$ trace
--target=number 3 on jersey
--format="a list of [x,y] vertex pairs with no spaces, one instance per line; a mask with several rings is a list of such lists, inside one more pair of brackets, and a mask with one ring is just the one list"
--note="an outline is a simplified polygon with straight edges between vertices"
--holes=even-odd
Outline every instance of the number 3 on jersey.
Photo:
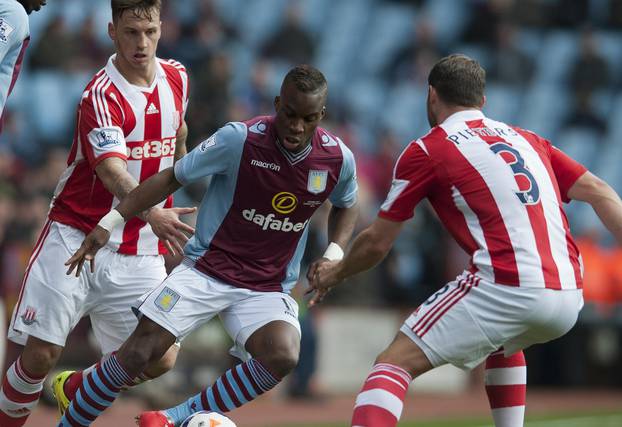
[[524,204],[531,205],[539,203],[540,194],[538,185],[534,177],[526,166],[524,160],[518,150],[504,143],[496,143],[488,146],[494,153],[500,155],[503,160],[510,166],[518,185],[519,191],[515,193],[519,199]]

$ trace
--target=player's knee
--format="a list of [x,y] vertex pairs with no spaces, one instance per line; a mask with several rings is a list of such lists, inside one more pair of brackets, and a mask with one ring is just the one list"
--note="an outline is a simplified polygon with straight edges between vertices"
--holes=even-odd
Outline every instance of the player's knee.
[[283,378],[291,372],[297,366],[299,357],[299,349],[291,346],[284,346],[282,347],[276,348],[267,356],[260,359],[260,360],[272,374],[279,378]]
[[41,341],[34,343],[30,339],[22,354],[21,359],[24,369],[30,374],[38,376],[44,376],[48,374],[56,364],[62,351],[62,347]]
[[399,352],[390,347],[378,355],[375,361],[375,364],[388,364],[399,367],[407,372],[414,378],[428,371],[432,367],[423,353],[419,354],[406,353]]

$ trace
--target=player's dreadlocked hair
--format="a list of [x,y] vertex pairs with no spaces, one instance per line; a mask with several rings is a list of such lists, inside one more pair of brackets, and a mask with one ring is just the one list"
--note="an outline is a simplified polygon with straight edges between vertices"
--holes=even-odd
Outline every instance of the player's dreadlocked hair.
[[297,89],[304,93],[312,93],[327,89],[327,82],[323,74],[319,70],[312,66],[308,65],[298,65],[290,70],[285,77],[283,81],[282,87],[289,83],[293,83]]
[[152,17],[151,11],[155,8],[159,13],[161,9],[161,0],[111,0],[111,5],[113,21],[116,22],[124,12],[131,11],[136,17],[145,17],[151,21]]
[[452,105],[470,107],[478,107],[482,105],[483,101],[486,75],[485,71],[476,60],[472,59],[465,55],[459,54],[454,54],[443,58],[434,65],[428,77],[428,84],[434,88],[441,99],[445,102]]

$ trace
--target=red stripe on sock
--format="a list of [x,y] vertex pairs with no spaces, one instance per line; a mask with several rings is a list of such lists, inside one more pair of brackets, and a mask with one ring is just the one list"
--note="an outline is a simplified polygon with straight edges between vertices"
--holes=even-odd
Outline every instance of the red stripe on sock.
[[526,384],[519,384],[517,385],[506,385],[486,386],[486,390],[490,404],[491,409],[519,406],[524,406],[526,401]]
[[398,421],[396,417],[389,411],[381,407],[373,405],[363,405],[355,408],[351,424],[352,426],[371,427],[395,427]]
[[[84,387],[81,384],[80,389],[81,395],[83,400],[91,406],[96,409],[102,411],[106,409],[106,407],[94,401],[87,393]],[[93,381],[92,383],[92,379],[90,379],[89,383],[92,388]]]
[[253,399],[248,392],[246,388],[246,387],[241,379],[238,374],[236,367],[235,366],[232,370],[232,374],[234,379],[240,387],[240,389],[246,400],[249,401],[253,400]]
[[393,382],[384,378],[373,378],[367,380],[364,385],[361,391],[366,391],[374,389],[380,389],[385,390],[400,398],[403,397],[406,392],[407,388]]
[[405,387],[407,388],[410,382],[410,381],[407,382],[404,377],[397,373],[393,371],[385,369],[382,369],[378,370],[374,370],[368,377],[368,378],[372,377],[376,375],[383,375],[391,378],[401,384]]
[[227,377],[225,373],[221,378],[225,389],[233,403],[236,408],[240,407],[242,405],[240,401],[238,399],[233,388],[229,382]]
[[506,358],[503,353],[491,355],[486,360],[485,369],[491,369],[502,368],[526,366],[526,363],[523,351],[518,352]]
[[[104,393],[94,380],[91,374],[90,374],[88,375],[87,376],[87,380],[89,384],[98,397],[108,402],[113,403],[114,399],[109,397],[108,395]],[[84,398],[88,397],[88,395],[82,386],[81,389]]]
[[248,362],[246,362],[241,365],[244,372],[249,381],[254,389],[256,395],[259,395],[263,393],[262,389],[259,386],[251,374],[250,370],[248,366]]
[[228,410],[221,397],[217,385],[217,381],[211,388],[212,390],[215,402],[218,408],[213,408],[216,410],[220,412],[227,412]]
[[11,401],[17,403],[30,403],[39,399],[41,392],[34,393],[30,394],[23,393],[15,389],[9,382],[6,375],[3,381],[2,389],[7,398]]
[[25,416],[16,418],[11,417],[5,413],[1,410],[0,411],[0,425],[3,427],[22,427],[25,423],[28,417],[29,416]]
[[[81,416],[83,418],[90,421],[93,421],[97,416],[92,414],[82,407],[81,407],[79,402],[74,400],[73,404],[73,408],[77,414]],[[86,399],[83,400],[86,401]]]
[[[119,393],[120,389],[110,382],[110,381],[105,374],[102,366],[99,366],[96,370],[97,373],[99,378],[109,390],[115,393]],[[93,375],[91,373],[89,376]]]
[[67,410],[64,415],[66,421],[68,421],[71,426],[74,427],[82,427],[82,424],[81,424],[71,416],[70,412]]
[[208,401],[207,396],[207,392],[205,389],[201,394],[201,402],[204,410],[213,410],[216,408],[211,408]]

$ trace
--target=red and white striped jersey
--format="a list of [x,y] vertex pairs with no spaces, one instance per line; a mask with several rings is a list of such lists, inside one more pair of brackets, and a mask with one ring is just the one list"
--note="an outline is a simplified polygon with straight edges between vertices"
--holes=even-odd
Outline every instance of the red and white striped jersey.
[[[102,217],[118,204],[119,200],[108,191],[94,172],[99,162],[110,157],[118,157],[126,160],[128,172],[139,182],[164,169],[173,165],[177,132],[184,117],[188,99],[188,79],[185,67],[173,60],[156,60],[156,76],[150,88],[133,86],[120,74],[113,62],[113,55],[104,68],[98,72],[87,86],[78,107],[76,128],[67,168],[61,177],[56,189],[49,216],[52,220],[72,226],[86,233],[90,232]],[[166,253],[166,249],[153,233],[150,225],[136,217],[112,230],[109,245],[119,252],[125,254],[149,255]],[[159,206],[172,207],[172,195]]]
[[556,289],[574,289],[582,287],[582,267],[579,252],[570,232],[562,202],[568,202],[567,191],[586,169],[536,134],[487,118],[478,109],[455,113],[425,136],[409,144],[397,161],[391,190],[379,213],[380,217],[396,221],[403,221],[413,216],[413,210],[420,200],[427,197],[440,219],[461,246],[472,256],[470,271],[488,282],[512,286],[541,287]]

